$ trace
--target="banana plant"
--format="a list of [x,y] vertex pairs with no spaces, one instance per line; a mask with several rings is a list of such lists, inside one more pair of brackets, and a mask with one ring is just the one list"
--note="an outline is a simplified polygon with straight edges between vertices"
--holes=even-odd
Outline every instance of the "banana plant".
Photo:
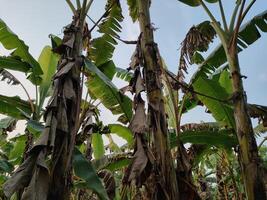
[[[44,47],[39,57],[38,61],[34,59],[32,55],[29,52],[29,48],[16,34],[11,31],[5,23],[1,20],[0,27],[1,25],[0,41],[7,50],[12,50],[13,52],[8,56],[0,56],[0,76],[2,76],[2,81],[6,80],[10,87],[13,85],[20,85],[24,91],[28,99],[24,100],[18,96],[10,96],[0,95],[0,113],[8,116],[10,116],[1,120],[7,119],[20,120],[27,120],[27,126],[26,124],[25,134],[13,137],[10,141],[5,141],[9,144],[12,144],[10,152],[5,158],[14,166],[20,164],[23,160],[25,155],[32,143],[32,137],[36,137],[40,132],[40,126],[39,121],[43,115],[43,104],[49,93],[49,89],[51,89],[51,79],[55,72],[57,63],[59,58],[52,50],[52,48],[48,46]],[[36,90],[35,97],[30,96],[27,88],[23,85],[22,81],[18,79],[13,75],[13,71],[23,72],[32,83]],[[0,150],[3,150],[2,146]]]
[[[42,105],[39,105],[39,102],[35,102],[35,106],[27,90],[21,82],[13,75],[7,70],[23,72],[23,73],[27,74],[27,78],[37,87],[39,87],[39,90],[43,90],[44,84],[50,86],[51,77],[49,77],[49,71],[52,75],[55,70],[55,64],[51,65],[51,69],[47,67],[45,62],[44,62],[45,57],[50,55],[50,60],[54,59],[57,63],[55,54],[52,53],[50,47],[45,47],[42,52],[39,59],[43,61],[41,63],[34,59],[32,55],[29,52],[29,47],[15,34],[11,31],[4,21],[0,20],[0,30],[1,28],[0,36],[1,34],[0,41],[4,48],[13,51],[9,56],[0,56],[0,67],[1,75],[3,80],[7,79],[11,83],[14,85],[20,85],[25,92],[28,98],[28,102],[22,100],[18,97],[13,97],[1,96],[1,106],[0,113],[8,115],[22,119],[32,115],[37,116],[41,114],[37,112],[41,110]],[[47,90],[44,90],[42,96],[40,100],[43,101],[47,94]],[[38,100],[38,93],[36,93],[36,100]],[[43,70],[46,70],[44,75]]]
[[[69,185],[58,185],[58,180],[62,180],[67,177],[60,176],[66,171],[70,170],[69,165],[72,158],[72,154],[66,155],[63,152],[58,154],[58,150],[67,145],[71,149],[74,145],[74,137],[76,128],[80,126],[85,118],[87,109],[81,103],[81,88],[71,91],[71,88],[78,86],[78,78],[82,72],[82,80],[87,77],[86,85],[88,88],[88,95],[94,103],[97,99],[114,114],[119,115],[119,121],[125,123],[131,120],[132,111],[130,98],[124,95],[111,81],[115,73],[115,66],[111,59],[116,44],[115,39],[119,39],[118,33],[121,28],[119,24],[123,18],[121,12],[120,3],[117,1],[107,1],[106,11],[97,22],[94,22],[94,26],[89,30],[85,24],[85,18],[88,17],[87,13],[93,1],[84,1],[82,5],[78,0],[75,7],[71,1],[66,1],[74,14],[74,18],[77,22],[73,21],[64,31],[65,34],[63,40],[55,36],[51,35],[52,43],[52,50],[50,54],[43,52],[38,60],[40,65],[44,67],[42,76],[43,80],[38,87],[40,93],[33,105],[36,112],[35,118],[30,118],[31,113],[27,112],[22,112],[22,116],[29,118],[29,129],[34,132],[39,125],[38,136],[41,143],[37,143],[30,149],[29,153],[19,168],[5,184],[4,189],[6,195],[10,196],[16,191],[20,190],[23,197],[29,195],[36,195],[36,193],[29,194],[30,190],[22,192],[25,185],[29,188],[45,186],[44,198],[68,198],[70,194]],[[47,173],[46,167],[41,167],[36,160],[36,153],[44,159],[50,152],[46,150],[50,146],[54,146],[51,159],[52,167],[49,175],[44,179],[33,176],[21,185],[13,184],[14,179],[18,183],[22,183],[21,175],[26,174],[32,167],[36,166],[34,174],[39,172]],[[128,128],[120,124],[112,124],[103,127],[98,120],[98,127],[107,128],[107,135],[110,141],[109,147],[113,151],[117,147],[109,134],[114,133],[125,139],[130,146],[132,145],[132,135]],[[92,144],[94,151],[94,156],[97,160],[103,157],[105,152],[101,132],[92,133]],[[70,112],[75,114],[75,106],[70,106],[72,101],[76,104],[78,109],[81,104],[81,114],[78,120],[73,118],[67,119],[65,114],[69,112],[62,107],[61,100],[57,101],[55,98],[61,96],[60,94],[64,94],[63,103],[67,99],[68,109],[74,109]],[[58,130],[70,132],[66,130],[67,120],[73,120],[76,125],[72,129],[71,134],[66,135],[72,142],[68,144],[64,143]],[[92,189],[102,199],[108,199],[107,194],[98,188],[92,188],[93,183],[83,184],[82,188]],[[79,170],[74,170],[80,181],[87,181],[87,176],[86,172]],[[90,41],[90,34],[97,26],[102,36]],[[73,155],[74,159],[74,169],[77,169],[81,155],[75,150]],[[54,138],[53,143],[48,142],[45,146],[42,139],[47,133]],[[51,91],[53,93],[48,104],[46,112],[42,109],[46,95],[51,95]],[[78,24],[84,27],[76,34],[71,34],[72,27]],[[24,64],[16,68],[15,63],[12,67],[28,72]],[[40,125],[37,121],[42,117],[43,115],[46,125],[44,126]],[[83,60],[81,53],[81,48],[87,52],[87,58]],[[71,55],[78,59],[76,63],[68,59]],[[59,164],[63,158],[69,160],[65,165]],[[46,184],[49,176],[53,181],[51,185]],[[73,65],[78,66],[79,71],[71,70]],[[50,85],[51,80],[53,80],[53,90],[51,90]],[[75,79],[66,79],[67,74]],[[34,182],[34,180],[42,180],[43,182]],[[103,45],[109,46],[103,50]],[[87,164],[90,169],[90,159]],[[66,192],[60,192],[56,188],[60,189]],[[74,97],[78,98],[76,102],[74,102]],[[48,52],[48,46],[44,49]],[[55,71],[49,71],[51,67]],[[36,109],[35,105],[40,105]],[[26,164],[28,168],[23,168]],[[24,106],[25,103],[18,105]],[[103,93],[99,93],[100,89]],[[64,193],[64,197],[60,195]],[[77,163],[75,160],[77,156]]]
[[[218,3],[222,19],[221,25],[209,9],[205,2],[201,0],[179,0],[182,2],[190,6],[201,6],[210,18],[212,26],[216,32],[222,44],[222,48],[221,52],[224,52],[228,64],[231,77],[231,84],[233,92],[231,99],[233,103],[235,122],[235,128],[239,142],[240,148],[239,156],[240,158],[240,163],[246,191],[246,195],[248,199],[265,199],[265,190],[263,180],[262,178],[264,173],[259,160],[256,142],[254,137],[252,125],[247,110],[247,104],[242,81],[242,76],[240,72],[240,67],[238,61],[238,53],[240,50],[239,46],[246,47],[260,37],[260,34],[256,27],[265,32],[267,25],[265,21],[266,17],[266,13],[262,13],[260,17],[253,20],[248,24],[247,28],[241,28],[241,25],[247,13],[255,2],[256,1],[251,1],[247,6],[245,0],[237,1],[235,8],[233,11],[230,24],[227,24],[223,5],[221,0],[206,1],[212,3]],[[248,167],[248,163],[252,163],[253,167]]]
[[[68,181],[63,181],[66,185],[59,183],[68,178],[64,175],[72,170],[71,166],[72,154],[70,149],[74,148],[74,137],[79,120],[76,120],[78,113],[75,108],[79,109],[81,99],[80,84],[80,73],[82,62],[81,57],[82,49],[87,47],[86,43],[89,39],[85,24],[85,17],[93,1],[83,1],[82,7],[77,0],[77,8],[73,9],[74,7],[70,1],[67,1],[74,15],[74,20],[64,31],[65,35],[62,41],[55,37],[52,37],[53,50],[49,47],[45,47],[37,63],[27,51],[28,47],[6,27],[0,29],[4,39],[9,38],[6,32],[12,35],[11,40],[5,40],[1,41],[7,48],[16,49],[8,59],[12,61],[6,65],[2,62],[1,67],[10,67],[7,69],[13,69],[30,73],[29,79],[38,87],[40,93],[36,95],[36,102],[29,98],[34,107],[31,113],[18,109],[26,119],[30,119],[31,128],[35,129],[38,120],[43,116],[46,125],[42,127],[41,134],[34,145],[29,150],[22,163],[19,167],[6,182],[3,187],[4,192],[7,197],[11,197],[17,191],[19,198],[26,199],[30,198],[39,199],[53,198],[58,199],[69,199],[70,191]],[[93,190],[102,199],[108,199],[106,192],[99,178],[96,176],[90,179],[90,183],[84,185]],[[80,161],[83,157],[75,150],[74,159],[74,166],[82,165],[87,167],[91,164]],[[53,77],[53,85],[52,96],[48,104],[48,109],[44,112],[42,108],[46,97],[51,94],[51,81]],[[74,171],[81,180],[88,181],[88,175],[82,167],[82,170]],[[50,160],[51,164],[49,172],[45,158],[49,153],[53,153]],[[65,146],[68,154],[58,151]],[[67,113],[72,113],[75,118],[67,118]],[[59,164],[63,159],[69,161],[63,165]],[[92,179],[99,187],[92,187]],[[73,57],[78,60],[75,62],[67,59]],[[81,30],[72,34],[73,28]],[[67,144],[64,142],[67,137],[71,142]],[[77,66],[77,70],[71,70],[73,66]],[[25,106],[25,102],[16,105]],[[70,134],[61,135],[62,131]],[[54,140],[50,138],[45,139],[49,134]],[[69,105],[65,110],[64,106],[66,103]],[[14,40],[17,46],[11,44]],[[9,99],[3,97],[6,103]],[[53,146],[53,151],[47,150]],[[96,174],[91,169],[91,174]],[[58,96],[60,100],[54,100]],[[73,122],[68,124],[68,120]],[[66,126],[70,126],[67,131]],[[35,192],[30,191],[35,188]],[[41,72],[37,70],[40,67]],[[77,90],[73,88],[78,86]],[[29,188],[24,191],[25,187]],[[22,65],[18,61],[23,62]],[[14,99],[13,103],[18,98]],[[55,72],[57,67],[57,74]]]

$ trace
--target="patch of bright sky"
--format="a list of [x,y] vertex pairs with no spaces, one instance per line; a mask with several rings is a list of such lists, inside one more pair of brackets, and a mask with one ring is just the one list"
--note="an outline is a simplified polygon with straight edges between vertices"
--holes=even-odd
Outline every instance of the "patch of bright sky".
[[[44,45],[49,45],[50,41],[48,35],[52,33],[61,37],[63,36],[62,31],[64,26],[70,23],[71,19],[71,13],[64,0],[28,0],[24,1],[18,0],[0,0],[0,18],[6,22],[13,32],[14,32],[29,45],[31,52],[37,59]],[[159,28],[155,32],[155,41],[158,43],[161,54],[170,70],[176,73],[178,68],[179,48],[180,44],[188,31],[193,24],[197,24],[209,18],[201,7],[195,8],[189,7],[175,0],[152,0],[151,13],[151,19],[155,28]],[[242,73],[249,77],[244,82],[245,88],[247,92],[249,102],[265,105],[267,104],[267,94],[266,90],[267,74],[266,58],[267,54],[266,46],[267,42],[267,35],[263,35],[261,39],[240,54],[240,61],[242,69]],[[122,24],[123,29],[120,35],[122,39],[129,40],[136,40],[139,34],[138,24],[133,24],[128,14],[128,9],[126,4],[126,0],[121,0],[123,12],[125,18]],[[113,60],[118,67],[127,68],[129,63],[130,58],[134,50],[134,45],[126,45],[120,42],[115,51]],[[198,108],[189,114],[184,115],[183,119],[183,123],[190,122],[211,121],[212,117],[204,112],[204,108]],[[96,20],[103,14],[106,1],[102,0],[95,0],[89,14],[92,18]],[[20,95],[26,98],[22,90],[17,86],[10,87],[0,82],[1,94],[14,95]],[[267,9],[266,0],[258,0],[248,15],[246,19],[249,19]],[[35,95],[35,90],[29,81],[25,80],[24,75],[20,73],[15,73],[17,77],[22,81],[29,90],[31,95]],[[106,123],[113,122],[117,119],[108,111],[102,108],[102,118]],[[234,7],[234,1],[223,0],[225,7],[226,15],[229,16]],[[219,10],[218,6],[208,4],[214,14],[219,19]],[[195,71],[196,67],[190,67],[188,78]],[[126,84],[116,79],[115,82],[119,87]],[[0,54],[6,53],[0,45]],[[93,37],[99,35],[94,32]],[[90,26],[92,25],[88,20]]]

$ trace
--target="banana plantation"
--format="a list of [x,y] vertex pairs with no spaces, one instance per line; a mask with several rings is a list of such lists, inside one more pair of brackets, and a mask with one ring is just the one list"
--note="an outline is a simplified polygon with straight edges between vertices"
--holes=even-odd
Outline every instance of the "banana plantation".
[[[188,200],[267,200],[267,134],[267,103],[261,106],[261,101],[252,103],[246,89],[246,76],[256,81],[257,77],[243,73],[246,68],[241,56],[256,43],[260,44],[267,35],[267,3],[262,0],[173,0],[172,4],[178,8],[191,9],[193,13],[202,13],[202,18],[185,30],[174,24],[165,33],[177,30],[183,36],[183,40],[173,40],[176,46],[176,67],[168,67],[169,60],[164,57],[169,35],[160,34],[161,27],[154,23],[152,12],[154,3],[168,4],[172,1],[154,0],[61,0],[67,8],[63,12],[71,14],[72,18],[64,17],[70,22],[58,28],[62,34],[49,32],[49,42],[37,56],[32,54],[32,49],[0,14],[0,78],[1,82],[0,105],[0,200]],[[132,55],[128,61],[128,66],[119,66],[114,59],[119,44],[124,44],[125,52],[128,46]],[[136,25],[138,32],[134,39],[121,37],[125,29],[125,18],[130,19],[132,24]],[[202,110],[198,114],[201,121],[185,120],[186,116],[194,116],[196,108]],[[3,92],[6,88],[23,91],[24,95],[13,95]],[[16,10],[6,6],[4,0],[1,4],[1,9],[8,10],[9,15],[15,15]],[[94,3],[103,2],[103,8],[95,16]],[[157,43],[158,36],[166,39],[166,46],[164,50]],[[259,49],[254,48],[255,53],[267,52],[267,43]],[[261,3],[261,12],[256,12],[254,7]],[[253,66],[254,70],[265,65],[265,62]],[[159,18],[170,11],[162,9]],[[254,90],[259,94],[267,92],[257,89],[256,84]],[[177,21],[186,21],[182,14]],[[105,123],[111,115],[112,123]],[[249,58],[253,64],[254,59],[252,54]],[[31,28],[38,29],[38,25]],[[25,28],[25,32],[32,31]]]

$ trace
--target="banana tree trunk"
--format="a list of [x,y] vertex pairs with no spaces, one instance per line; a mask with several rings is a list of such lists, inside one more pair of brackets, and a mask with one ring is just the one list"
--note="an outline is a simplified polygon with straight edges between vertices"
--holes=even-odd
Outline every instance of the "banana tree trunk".
[[248,200],[265,200],[266,198],[264,188],[263,177],[263,170],[261,162],[259,157],[258,152],[256,141],[254,135],[251,120],[248,114],[247,105],[246,95],[244,91],[240,69],[237,51],[237,44],[230,44],[226,50],[227,58],[229,64],[232,80],[233,96],[232,96],[234,108],[234,114],[236,126],[236,130],[239,143],[239,156],[241,167],[246,193]]
[[54,94],[48,107],[47,116],[50,114],[57,120],[56,133],[50,171],[51,172],[50,185],[48,199],[66,200],[70,199],[71,175],[71,161],[79,119],[80,104],[81,96],[81,91],[80,74],[82,62],[81,58],[82,50],[84,20],[81,19],[79,11],[76,13],[71,24],[65,28],[64,33],[63,43],[60,50],[61,58],[59,62],[58,69],[54,79]]
[[[173,163],[170,151],[168,147],[168,135],[166,118],[165,113],[163,97],[161,88],[160,71],[161,71],[159,61],[157,47],[153,37],[153,28],[150,19],[149,6],[150,8],[150,0],[138,0],[137,3],[139,7],[139,21],[141,33],[141,47],[144,60],[145,81],[148,100],[148,120],[149,132],[152,138],[152,146],[154,154],[156,158],[156,166],[159,171],[159,175],[162,181],[159,185],[166,191],[164,195],[166,199],[177,200],[179,199],[179,195],[176,177]],[[155,199],[159,199],[162,194],[159,194],[162,189],[157,188],[158,190],[158,194],[155,195]]]

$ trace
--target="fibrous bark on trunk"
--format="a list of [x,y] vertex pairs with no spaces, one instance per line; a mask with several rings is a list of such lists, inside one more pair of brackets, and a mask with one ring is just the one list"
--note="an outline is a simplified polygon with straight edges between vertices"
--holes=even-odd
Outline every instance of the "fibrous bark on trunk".
[[175,200],[179,199],[179,195],[177,183],[172,159],[170,151],[168,147],[168,135],[166,117],[164,106],[164,102],[161,88],[160,71],[161,71],[160,66],[158,55],[157,45],[154,41],[153,32],[153,28],[150,19],[149,6],[150,8],[150,0],[138,0],[137,2],[139,9],[139,21],[141,33],[141,45],[142,53],[144,60],[144,76],[145,80],[148,103],[148,123],[149,133],[152,138],[152,149],[156,159],[155,163],[157,171],[155,175],[160,177],[160,183],[156,183],[155,199],[163,198]]
[[236,128],[237,135],[239,143],[239,156],[241,167],[242,175],[246,191],[247,198],[250,200],[265,200],[266,198],[264,185],[263,178],[264,177],[263,168],[260,158],[258,154],[257,144],[255,139],[252,125],[251,120],[248,114],[247,103],[246,95],[243,87],[242,76],[241,77],[239,62],[238,57],[237,44],[235,40],[232,40],[227,47],[224,47],[229,65],[231,76],[233,92],[233,96],[232,96],[234,108],[234,113]]
[[73,22],[65,28],[63,42],[64,47],[61,53],[61,58],[58,66],[58,70],[55,76],[54,83],[55,91],[52,97],[50,106],[48,106],[47,115],[52,111],[52,117],[55,117],[57,120],[55,141],[51,163],[51,178],[48,198],[55,199],[69,199],[70,195],[71,177],[71,162],[73,147],[74,149],[75,137],[79,123],[79,118],[81,95],[81,91],[80,74],[82,62],[83,33],[84,21],[81,21],[80,13],[78,12],[73,18]]
[[[71,24],[65,27],[63,40],[61,45],[54,50],[62,56],[58,64],[57,72],[54,77],[54,92],[49,102],[44,116],[45,124],[45,128],[39,139],[35,143],[29,151],[24,161],[18,168],[10,179],[4,184],[3,189],[7,197],[11,197],[12,194],[17,191],[22,191],[21,200],[45,200],[50,199],[65,200],[69,200],[70,196],[72,180],[72,154],[74,147],[76,135],[79,123],[80,102],[81,98],[80,71],[82,64],[82,51],[84,24],[84,17],[81,17],[78,10],[74,16]],[[51,160],[47,157],[51,154]],[[50,161],[48,165],[48,160]]]

